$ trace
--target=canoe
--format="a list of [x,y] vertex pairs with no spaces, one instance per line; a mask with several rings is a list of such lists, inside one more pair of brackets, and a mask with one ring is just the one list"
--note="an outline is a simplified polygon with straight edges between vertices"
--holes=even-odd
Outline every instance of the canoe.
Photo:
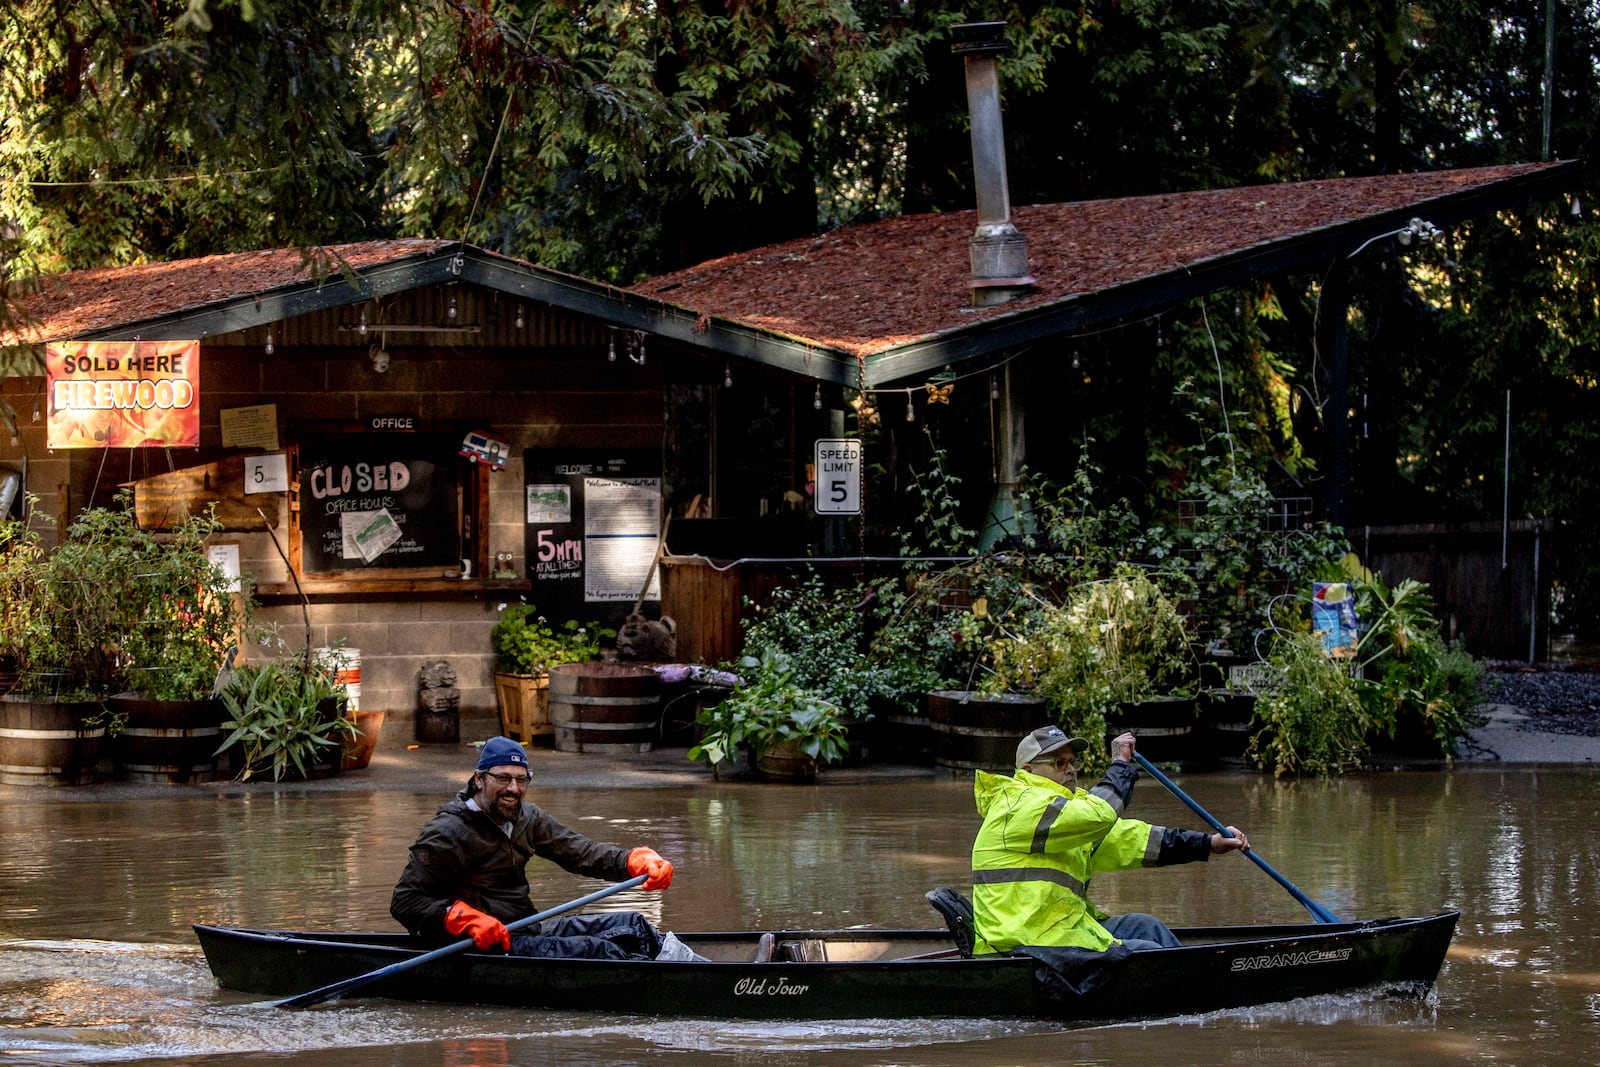
[[[1024,955],[961,957],[947,930],[853,930],[708,933],[678,932],[679,939],[709,962],[554,960],[465,951],[391,974],[362,988],[360,996],[563,1010],[588,1010],[670,1016],[783,1020],[948,1017],[1022,1017],[1093,1021],[1150,1018],[1249,1006],[1324,994],[1372,989],[1400,995],[1424,996],[1436,980],[1460,914],[1454,913],[1334,924],[1293,924],[1176,929],[1184,947],[1126,954],[1087,983],[1052,982],[1037,960]],[[255,929],[196,924],[195,931],[214,977],[225,990],[279,997],[296,995],[413,958],[427,949],[406,934]]]

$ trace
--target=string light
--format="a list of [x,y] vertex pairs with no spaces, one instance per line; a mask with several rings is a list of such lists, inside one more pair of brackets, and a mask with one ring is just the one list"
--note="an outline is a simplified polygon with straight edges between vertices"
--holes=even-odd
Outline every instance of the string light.
[[906,389],[907,401],[907,406],[905,418],[907,422],[915,422],[915,410],[912,401],[912,390]]
[[1072,363],[1071,361],[1072,368],[1076,370],[1080,368],[1080,356],[1078,350],[1074,349],[1072,356]]
[[814,410],[821,410],[823,406],[823,401],[821,388],[819,383],[816,388],[814,396],[813,405]]
[[615,332],[612,331],[609,338],[607,357],[608,362],[615,363],[617,359]]
[[523,329],[525,325],[524,308],[520,302],[517,306],[515,321],[515,328],[519,330]]
[[40,403],[38,399],[35,399],[32,409],[32,422],[39,422],[41,419]]
[[266,334],[264,349],[265,354],[269,356],[274,354],[275,348],[270,327]]
[[1000,391],[998,379],[992,371],[990,373],[990,392],[991,400],[998,400],[1000,396]]
[[454,320],[457,316],[457,305],[456,296],[452,293],[450,297],[447,311],[447,315],[450,320]]
[[360,314],[360,318],[358,326],[358,335],[364,337],[368,331],[367,316],[364,307]]
[[723,386],[725,388],[732,388],[733,384],[733,379],[731,373],[731,365],[725,363]]

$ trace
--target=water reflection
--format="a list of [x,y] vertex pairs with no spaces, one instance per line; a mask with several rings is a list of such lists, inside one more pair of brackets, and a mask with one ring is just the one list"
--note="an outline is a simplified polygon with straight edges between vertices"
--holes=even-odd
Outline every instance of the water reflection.
[[[394,793],[195,795],[185,789],[135,804],[66,803],[38,790],[0,807],[0,1051],[12,1063],[198,1061],[430,1065],[616,1062],[885,1063],[1249,1063],[1544,1061],[1544,1050],[1593,1048],[1600,1037],[1600,952],[1590,931],[1600,852],[1592,831],[1596,773],[1578,769],[1378,774],[1329,783],[1283,783],[1237,773],[1187,776],[1179,784],[1219,818],[1245,826],[1264,857],[1314,899],[1350,919],[1461,909],[1463,917],[1436,996],[1423,1003],[1368,997],[1331,998],[1153,1023],[1072,1031],[1045,1023],[985,1020],[768,1024],[633,1019],[621,1004],[593,1013],[530,1012],[362,1001],[291,1013],[216,989],[188,929],[192,921],[287,927],[392,929],[387,898],[416,830],[442,798]],[[967,856],[977,823],[968,782],[913,779],[868,786],[783,786],[722,782],[692,788],[548,791],[537,798],[561,819],[599,839],[652,844],[679,866],[668,894],[621,893],[598,906],[643,909],[669,929],[827,926],[928,927],[939,923],[921,895],[935,884],[968,885]],[[1214,862],[1096,879],[1095,899],[1109,910],[1152,910],[1175,924],[1308,920],[1303,908],[1251,864],[1234,855]],[[1195,826],[1194,816],[1148,781],[1140,786],[1132,813],[1156,823]],[[598,886],[545,865],[532,871],[535,899],[548,906]]]

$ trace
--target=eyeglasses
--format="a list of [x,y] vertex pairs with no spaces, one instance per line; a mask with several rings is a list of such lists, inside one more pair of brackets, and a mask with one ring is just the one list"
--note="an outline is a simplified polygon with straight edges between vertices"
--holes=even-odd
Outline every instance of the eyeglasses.
[[1052,759],[1045,759],[1034,761],[1037,764],[1053,765],[1059,771],[1075,770],[1076,765],[1075,759],[1064,757],[1056,757]]
[[529,783],[530,779],[528,775],[509,774],[490,772],[483,772],[485,777],[493,780],[503,786],[513,784],[525,786]]

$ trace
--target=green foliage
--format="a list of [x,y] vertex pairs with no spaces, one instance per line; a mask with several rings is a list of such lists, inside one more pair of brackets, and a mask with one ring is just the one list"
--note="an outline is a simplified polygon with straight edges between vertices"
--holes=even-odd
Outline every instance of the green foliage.
[[9,653],[18,664],[21,690],[36,695],[96,697],[130,688],[154,699],[196,699],[208,694],[229,648],[252,613],[253,598],[229,593],[229,581],[206,555],[206,540],[221,526],[212,515],[192,516],[162,535],[138,528],[129,493],[122,493],[115,507],[86,509],[76,517],[53,552],[43,553],[36,538],[13,521],[0,537],[15,540],[0,567],[0,581],[8,602],[0,629],[0,652]]
[[1320,638],[1313,633],[1291,632],[1278,637],[1269,660],[1278,675],[1272,686],[1258,696],[1247,758],[1278,776],[1336,776],[1365,753],[1370,720],[1349,661],[1330,658],[1323,650]]
[[[1004,634],[991,642],[995,670],[982,687],[985,692],[1028,691],[1045,699],[1065,731],[1088,738],[1104,738],[1107,720],[1121,704],[1179,690],[1190,681],[1193,669],[1191,635],[1174,602],[1140,569],[1125,566],[1108,578],[1075,587],[1063,602],[1044,604],[1025,630]],[[1099,753],[1088,753],[1091,764]]]
[[222,725],[226,735],[216,753],[220,754],[237,745],[242,751],[241,782],[258,775],[269,775],[275,782],[292,773],[304,778],[316,764],[339,758],[357,733],[355,723],[344,715],[345,690],[329,669],[313,661],[309,649],[300,649],[292,654],[257,665],[241,666],[221,696],[230,718]]
[[783,657],[784,678],[793,686],[815,694],[854,718],[871,719],[873,700],[889,690],[884,665],[868,655],[868,633],[865,616],[866,598],[861,586],[831,591],[817,575],[811,575],[797,586],[775,589],[766,605],[748,605],[742,660],[765,663],[769,653]]
[[1462,736],[1482,722],[1478,686],[1485,670],[1480,661],[1441,640],[1426,585],[1407,578],[1391,591],[1380,578],[1350,565],[1337,576],[1350,582],[1362,631],[1353,656],[1332,657],[1324,650],[1321,636],[1309,630],[1276,630],[1270,659],[1280,678],[1258,698],[1248,757],[1279,775],[1334,775],[1366,754],[1380,736],[1409,745],[1420,740],[1443,756],[1453,755]]
[[1371,728],[1392,738],[1421,734],[1443,755],[1454,755],[1460,739],[1485,720],[1476,710],[1481,701],[1478,691],[1485,667],[1463,650],[1442,641],[1426,585],[1407,578],[1391,591],[1376,575],[1356,583],[1358,617],[1368,613],[1376,620],[1362,637],[1358,649],[1362,667],[1360,688]]
[[845,710],[799,683],[794,657],[769,646],[756,655],[743,656],[738,665],[741,682],[723,702],[702,709],[697,720],[704,729],[701,741],[688,750],[688,759],[703,760],[714,769],[735,758],[740,746],[748,746],[753,764],[763,752],[779,742],[794,742],[803,752],[823,765],[840,761],[848,748],[843,721]]
[[614,637],[616,631],[571,619],[555,627],[529,602],[501,606],[500,617],[490,634],[496,657],[496,670],[511,674],[539,675],[547,673],[550,667],[558,664],[590,661],[598,658],[601,637]]

